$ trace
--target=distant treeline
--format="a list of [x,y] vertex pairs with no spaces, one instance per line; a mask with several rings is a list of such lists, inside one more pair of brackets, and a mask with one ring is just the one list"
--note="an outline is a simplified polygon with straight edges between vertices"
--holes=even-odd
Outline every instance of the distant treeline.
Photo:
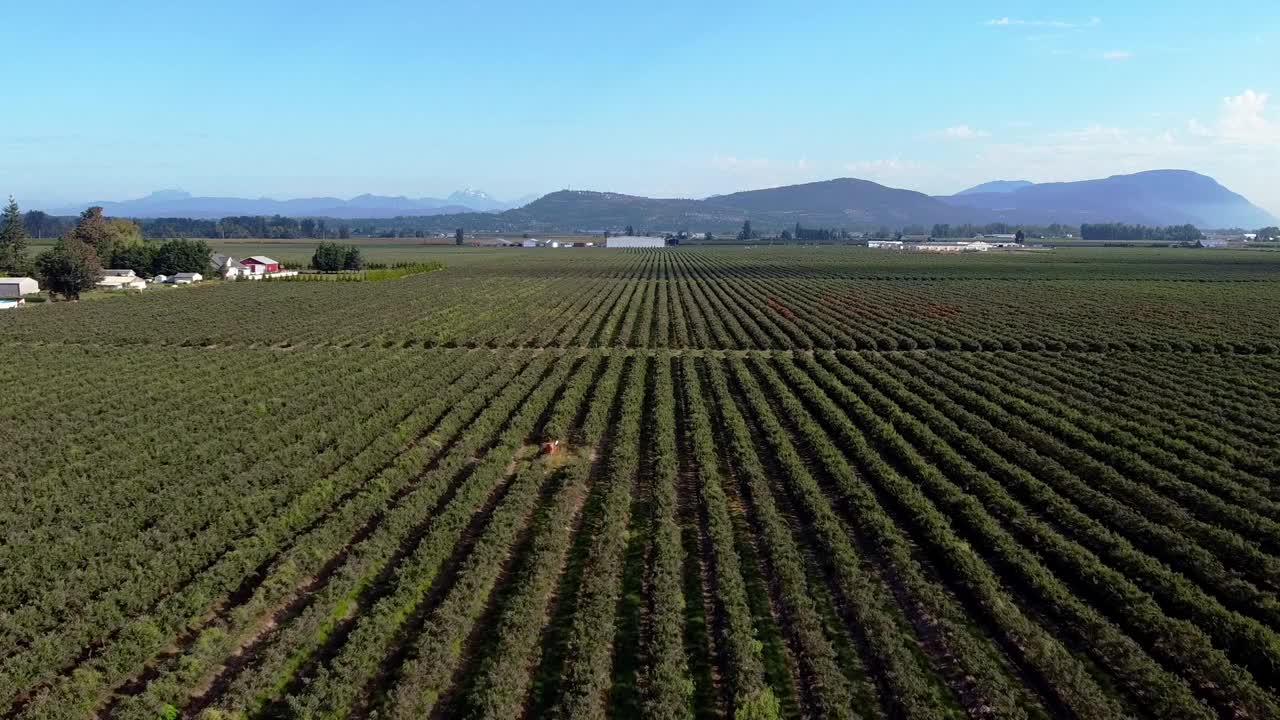
[[[337,224],[323,219],[276,216],[232,216],[219,219],[161,218],[135,220],[144,237],[150,239],[179,238],[232,239],[262,238],[281,239],[345,239],[351,237],[352,229],[348,223]],[[27,233],[36,239],[60,237],[77,226],[78,218],[53,216],[40,211],[28,211],[23,217]]]
[[1082,238],[1086,240],[1105,240],[1109,241],[1126,240],[1140,240],[1170,242],[1193,242],[1205,238],[1202,232],[1191,224],[1162,227],[1116,223],[1104,223],[1100,224],[1082,224],[1080,229]]
[[1073,226],[1056,223],[1045,226],[1029,225],[1014,225],[1006,223],[992,223],[984,225],[964,224],[953,225],[949,224],[934,224],[930,236],[936,238],[971,238],[979,235],[1016,234],[1020,229],[1026,236],[1035,237],[1059,238],[1077,234],[1079,230]]

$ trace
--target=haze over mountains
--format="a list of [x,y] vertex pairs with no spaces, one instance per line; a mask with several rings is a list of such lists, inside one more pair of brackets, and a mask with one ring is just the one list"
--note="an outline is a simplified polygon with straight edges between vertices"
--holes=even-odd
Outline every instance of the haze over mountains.
[[527,198],[512,202],[503,202],[480,190],[465,189],[454,192],[446,198],[414,198],[365,194],[346,200],[334,197],[321,197],[280,200],[267,198],[197,197],[181,190],[160,190],[140,199],[115,202],[91,202],[84,205],[49,209],[49,213],[57,215],[74,215],[90,205],[101,205],[106,215],[141,218],[176,217],[207,219],[244,215],[278,215],[295,217],[364,218],[382,218],[476,212],[497,212],[516,207],[533,198]]
[[[1067,224],[1117,222],[1157,225],[1193,224],[1202,228],[1255,228],[1277,223],[1275,217],[1206,176],[1183,170],[1158,170],[1094,180],[1039,184],[1017,180],[991,181],[948,196],[933,196],[858,179],[845,178],[693,199],[660,199],[606,192],[564,190],[527,202],[504,203],[479,190],[461,190],[444,199],[363,195],[347,200],[328,197],[287,200],[195,197],[179,190],[160,191],[138,200],[101,204],[108,215],[143,218],[182,217],[206,219],[237,215],[278,215],[357,219],[420,217],[418,225],[444,231],[459,227],[482,232],[560,232],[620,229],[628,225],[647,230],[726,232],[749,220],[759,229],[781,229],[796,225],[856,229],[949,223]],[[53,214],[72,215],[83,207],[52,209]]]

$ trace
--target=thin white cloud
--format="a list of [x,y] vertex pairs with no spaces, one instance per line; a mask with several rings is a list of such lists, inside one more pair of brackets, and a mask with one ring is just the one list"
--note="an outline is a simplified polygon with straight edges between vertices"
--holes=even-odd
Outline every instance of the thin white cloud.
[[1102,24],[1101,18],[1094,16],[1085,21],[1066,21],[1054,19],[1026,19],[1012,18],[1006,16],[985,21],[984,25],[990,27],[1033,27],[1063,29],[1075,29],[1096,27]]
[[1134,55],[1133,51],[1123,50],[1112,50],[1101,53],[1101,59],[1109,61],[1126,61],[1132,59]]
[[844,163],[843,168],[846,172],[858,174],[876,175],[880,176],[920,170],[924,167],[916,161],[904,160],[896,156],[888,159],[862,160]]
[[991,134],[986,131],[974,128],[967,124],[960,124],[930,133],[929,136],[937,138],[952,140],[970,140],[980,138],[987,137]]

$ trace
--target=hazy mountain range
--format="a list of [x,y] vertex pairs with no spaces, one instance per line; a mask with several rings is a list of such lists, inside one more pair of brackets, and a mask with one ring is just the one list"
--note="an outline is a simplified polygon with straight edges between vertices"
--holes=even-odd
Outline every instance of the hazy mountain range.
[[[414,226],[447,231],[460,227],[479,232],[561,232],[621,229],[626,226],[653,231],[726,232],[749,220],[759,229],[781,229],[796,225],[856,229],[916,225],[1006,222],[1016,224],[1119,222],[1153,225],[1193,224],[1203,228],[1255,228],[1278,223],[1275,217],[1206,176],[1183,170],[1158,170],[1094,180],[1040,184],[1019,180],[996,180],[947,196],[933,196],[858,179],[846,178],[693,199],[662,199],[603,192],[565,190],[505,204],[477,190],[461,190],[444,199],[362,195],[351,199],[315,198],[288,200],[194,197],[182,191],[161,191],[138,200],[101,204],[109,215],[142,218],[169,217],[216,218],[233,215],[287,215],[346,219],[415,218]],[[54,214],[75,215],[82,207],[49,210]]]
[[1184,170],[1157,170],[1088,181],[1034,184],[1024,181],[1000,181],[978,186],[954,195],[935,198],[954,207],[972,209],[1011,222],[1041,222],[1048,220],[1069,223],[1111,221],[1167,225],[1188,223],[1207,228],[1231,227],[1254,228],[1274,223],[1275,217],[1206,176]]
[[107,215],[140,218],[177,217],[207,219],[244,215],[278,215],[295,217],[362,218],[382,218],[474,212],[498,212],[523,205],[534,197],[508,202],[497,200],[482,190],[464,189],[452,193],[446,198],[414,198],[365,194],[346,200],[334,197],[320,197],[280,200],[266,198],[198,197],[181,190],[161,190],[139,199],[116,202],[105,201],[45,210],[54,215],[76,215],[87,206],[100,205]]

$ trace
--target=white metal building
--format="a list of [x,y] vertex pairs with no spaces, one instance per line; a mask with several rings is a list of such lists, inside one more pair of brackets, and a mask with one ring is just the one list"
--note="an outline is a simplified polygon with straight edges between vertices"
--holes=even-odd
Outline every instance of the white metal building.
[[0,298],[15,299],[19,299],[25,295],[39,293],[39,287],[38,282],[34,279],[29,277],[4,277],[0,279]]
[[147,285],[145,280],[137,276],[133,269],[104,269],[102,279],[97,283],[98,287],[109,289],[145,289]]
[[619,236],[606,238],[606,247],[611,248],[662,248],[666,246],[665,238],[659,237],[635,236]]

